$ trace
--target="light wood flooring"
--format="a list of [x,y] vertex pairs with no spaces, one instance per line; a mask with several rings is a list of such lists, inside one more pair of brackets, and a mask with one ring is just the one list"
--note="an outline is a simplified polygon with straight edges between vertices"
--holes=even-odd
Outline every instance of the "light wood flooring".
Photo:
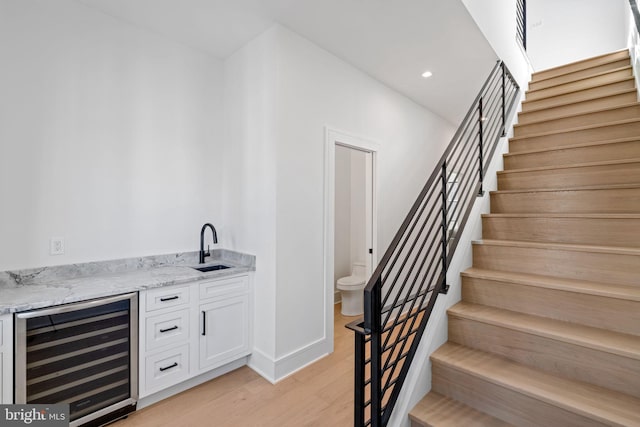
[[336,427],[353,425],[353,375],[354,353],[353,332],[343,326],[356,318],[341,316],[339,303],[335,307],[334,328],[334,352],[328,356],[273,385],[246,366],[232,372],[143,409],[111,425],[115,427],[213,426],[218,427],[230,426],[239,427],[262,426],[266,427],[303,426],[327,426]]

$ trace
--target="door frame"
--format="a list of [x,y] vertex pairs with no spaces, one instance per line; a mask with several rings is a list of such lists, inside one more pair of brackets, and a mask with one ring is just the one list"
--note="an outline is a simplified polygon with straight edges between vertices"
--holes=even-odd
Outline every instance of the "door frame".
[[367,168],[366,198],[370,198],[370,204],[367,200],[367,220],[371,222],[367,228],[367,243],[372,250],[371,261],[367,263],[370,270],[369,275],[374,271],[378,251],[377,244],[378,240],[377,183],[377,157],[380,144],[368,138],[357,136],[325,125],[325,171],[324,202],[324,260],[325,304],[325,328],[331,351],[333,351],[334,293],[335,211],[335,156],[336,144],[371,154],[371,164]]

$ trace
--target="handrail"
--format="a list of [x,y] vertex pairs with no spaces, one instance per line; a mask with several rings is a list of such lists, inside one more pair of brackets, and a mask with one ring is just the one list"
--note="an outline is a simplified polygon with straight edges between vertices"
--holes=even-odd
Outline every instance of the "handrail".
[[503,62],[498,61],[493,69],[399,229],[364,289],[364,318],[346,325],[355,332],[355,426],[385,427],[394,407],[439,292],[444,294],[448,288],[446,281],[447,271],[476,197],[483,194],[483,180],[501,136],[505,136],[507,112],[513,109],[519,97],[519,86]]
[[640,14],[636,0],[629,0],[630,5],[638,33],[640,33]]

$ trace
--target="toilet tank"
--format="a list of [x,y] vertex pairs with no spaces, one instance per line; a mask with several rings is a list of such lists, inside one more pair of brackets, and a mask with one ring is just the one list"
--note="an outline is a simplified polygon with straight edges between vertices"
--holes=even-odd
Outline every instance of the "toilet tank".
[[363,262],[354,262],[352,269],[352,276],[362,276],[362,277],[366,276],[366,264]]

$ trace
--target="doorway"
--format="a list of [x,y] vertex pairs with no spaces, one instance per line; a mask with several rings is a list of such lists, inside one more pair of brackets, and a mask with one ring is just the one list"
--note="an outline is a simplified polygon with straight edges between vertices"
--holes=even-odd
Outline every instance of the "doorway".
[[365,263],[366,277],[370,277],[377,263],[377,222],[376,199],[376,167],[378,144],[370,140],[328,128],[326,133],[325,182],[325,305],[327,337],[333,346],[334,304],[339,302],[340,294],[336,287],[337,278],[351,275],[351,270],[355,261]]

